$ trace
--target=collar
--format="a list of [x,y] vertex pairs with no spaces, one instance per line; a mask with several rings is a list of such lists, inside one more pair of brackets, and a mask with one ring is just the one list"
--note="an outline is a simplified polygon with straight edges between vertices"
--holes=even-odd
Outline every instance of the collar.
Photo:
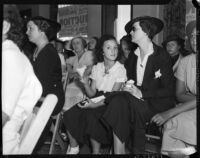
[[[149,55],[148,56],[152,54],[153,54],[154,50],[154,45],[155,44],[151,43],[148,49],[148,53],[145,55]],[[139,47],[134,51],[135,55],[139,56],[140,55],[140,51]]]

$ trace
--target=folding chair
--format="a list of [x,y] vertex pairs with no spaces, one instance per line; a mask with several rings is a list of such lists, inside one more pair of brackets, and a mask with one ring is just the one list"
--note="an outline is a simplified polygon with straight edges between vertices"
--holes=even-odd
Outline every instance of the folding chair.
[[[53,154],[54,148],[55,150],[55,146],[56,140],[59,146],[60,146],[62,150],[65,150],[66,146],[65,148],[65,143],[59,134],[59,131],[62,120],[63,114],[62,110],[58,115],[57,113],[57,116],[51,118],[55,120],[55,124],[53,123],[52,122],[50,130],[53,134],[51,141],[49,152],[49,154]],[[62,81],[63,82],[63,86],[64,92],[65,92],[67,84],[68,84],[68,72],[66,72]]]
[[54,148],[55,150],[55,146],[56,140],[59,146],[60,146],[63,151],[64,149],[65,151],[66,147],[65,143],[59,134],[59,131],[62,120],[63,114],[61,111],[57,116],[55,116],[56,121],[54,125],[54,123],[52,123],[51,128],[50,130],[53,134],[50,146],[49,154],[53,154]]
[[21,141],[19,145],[19,150],[18,154],[31,154],[41,134],[45,127],[45,126],[49,119],[58,100],[56,96],[53,94],[48,94],[44,100],[39,110],[35,116],[31,115],[30,116],[25,122],[24,126],[23,126],[21,134]]
[[151,123],[147,122],[146,125],[146,131],[145,138],[146,136],[145,150],[146,152],[160,154],[161,152],[162,136],[162,127],[159,127],[157,126],[153,123]]

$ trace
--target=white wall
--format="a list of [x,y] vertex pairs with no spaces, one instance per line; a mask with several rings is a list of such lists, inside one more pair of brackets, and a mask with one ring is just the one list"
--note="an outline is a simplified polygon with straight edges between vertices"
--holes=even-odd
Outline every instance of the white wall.
[[117,18],[115,24],[115,33],[114,33],[117,40],[119,42],[122,37],[127,34],[124,29],[125,26],[128,21],[130,21],[131,11],[131,5],[118,5],[118,13]]

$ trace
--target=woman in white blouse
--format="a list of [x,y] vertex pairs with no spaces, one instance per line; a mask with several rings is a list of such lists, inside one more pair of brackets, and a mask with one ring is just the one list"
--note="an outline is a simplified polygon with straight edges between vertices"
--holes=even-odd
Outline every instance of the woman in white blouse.
[[[89,103],[82,106],[79,104],[68,111],[64,115],[64,121],[67,131],[69,138],[70,144],[67,151],[67,154],[79,154],[79,144],[84,144],[87,140],[87,136],[90,136],[91,143],[93,150],[93,154],[98,154],[100,150],[101,143],[108,143],[110,142],[107,136],[107,132],[105,128],[101,124],[101,116],[105,110],[107,106],[105,106],[104,99],[99,101],[95,103],[92,100],[88,99]],[[84,75],[84,76],[81,80],[84,86],[85,91],[88,97],[93,98],[91,97],[96,97],[102,95],[106,96],[111,92],[120,90],[121,86],[126,80],[126,71],[123,65],[116,61],[118,54],[118,45],[116,40],[114,36],[108,35],[103,35],[100,40],[100,50],[98,54],[102,57],[98,58],[102,60],[93,67],[91,76]],[[89,78],[91,78],[91,84],[89,84]]]
[[22,26],[22,20],[17,9],[15,5],[4,5],[3,9],[4,13],[2,36],[2,120],[3,128],[2,126],[3,144],[3,154],[17,154],[18,152],[20,140],[20,129],[27,118],[31,113],[34,106],[40,97],[42,93],[42,89],[41,85],[39,81],[35,75],[31,64],[26,56],[21,52],[20,47],[22,43],[23,37]]

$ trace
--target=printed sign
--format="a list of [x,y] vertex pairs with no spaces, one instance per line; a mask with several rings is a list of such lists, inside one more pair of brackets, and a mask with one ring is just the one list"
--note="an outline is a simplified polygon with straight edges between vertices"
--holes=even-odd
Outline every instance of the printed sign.
[[61,29],[59,33],[59,37],[73,37],[79,35],[87,35],[88,33],[88,9],[87,5],[69,5],[71,6],[61,7],[63,8],[58,8],[58,21],[59,21],[61,25]]

